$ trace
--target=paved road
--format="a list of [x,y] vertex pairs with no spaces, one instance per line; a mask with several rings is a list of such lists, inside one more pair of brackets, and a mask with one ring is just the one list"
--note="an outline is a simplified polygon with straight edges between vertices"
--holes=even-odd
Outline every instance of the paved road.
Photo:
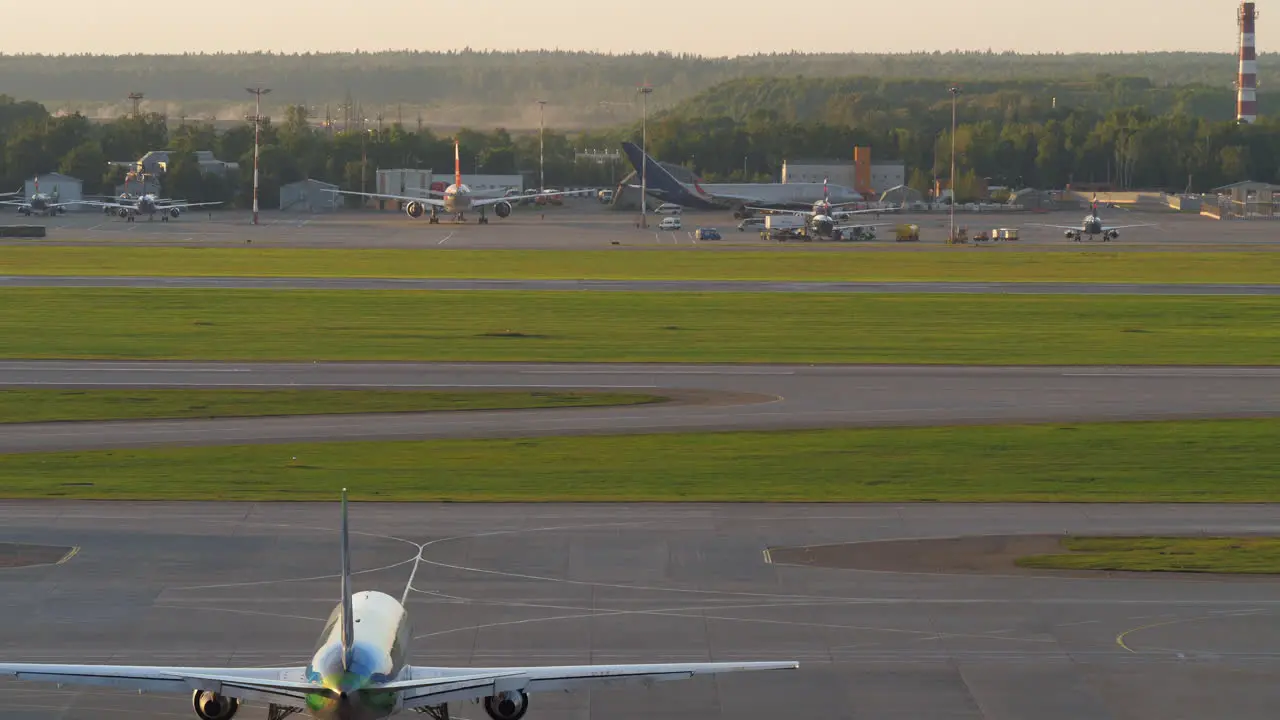
[[[1280,671],[1280,582],[1219,582],[1181,578],[1086,578],[905,574],[766,565],[761,551],[776,546],[994,533],[1201,533],[1280,532],[1275,508],[1258,506],[954,505],[859,506],[587,505],[413,505],[356,503],[351,511],[357,587],[406,596],[414,623],[413,662],[464,666],[701,660],[798,659],[799,671],[570,694],[534,695],[530,718],[598,720],[770,720],[793,718],[1005,720],[1164,720],[1168,718],[1271,719],[1280,696],[1275,680]],[[78,546],[80,552],[63,565],[0,571],[0,647],[6,660],[189,665],[303,665],[337,597],[336,507],[303,504],[0,502],[0,540]],[[190,718],[190,697],[75,689],[0,681],[0,720],[100,720],[105,717]],[[455,709],[471,720],[484,717],[469,705]],[[264,717],[256,706],[239,717]]]
[[91,276],[0,276],[0,287],[171,288],[376,290],[489,290],[675,292],[777,292],[994,294],[1274,296],[1280,294],[1280,284],[1189,284],[997,282],[861,282],[586,280],[425,279],[415,278],[149,277]]
[[1018,422],[1280,416],[1280,368],[1186,368],[870,366],[730,366],[431,363],[323,363],[301,364],[0,361],[0,387],[311,387],[453,389],[618,389],[677,393],[683,400],[672,404],[609,408],[233,419],[32,424],[0,426],[0,452],[145,446],[256,443],[350,439],[398,439],[448,437],[501,437],[698,430],[761,429]]

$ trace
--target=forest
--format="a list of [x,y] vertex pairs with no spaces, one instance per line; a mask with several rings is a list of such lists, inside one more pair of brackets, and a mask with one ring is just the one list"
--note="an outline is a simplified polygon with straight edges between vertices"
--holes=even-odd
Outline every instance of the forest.
[[[983,184],[1045,188],[1087,184],[1110,187],[1202,191],[1243,179],[1280,182],[1280,123],[1270,119],[1251,126],[1196,116],[1176,100],[1156,111],[1141,104],[1097,107],[1073,101],[1067,93],[1056,103],[1011,84],[971,87],[957,99],[957,195],[963,200],[976,199]],[[871,145],[875,158],[903,160],[912,186],[924,191],[949,172],[951,99],[933,83],[890,83],[894,98],[915,108],[905,113],[878,100],[864,103],[856,93],[806,104],[804,113],[781,112],[769,104],[753,109],[714,105],[708,98],[723,96],[720,88],[653,116],[648,123],[649,150],[657,158],[689,166],[708,181],[776,181],[784,160],[802,157],[850,159],[854,145]],[[245,121],[221,129],[206,121],[175,121],[155,112],[103,122],[80,115],[52,113],[40,103],[0,96],[0,189],[12,188],[35,173],[56,170],[85,180],[85,192],[108,192],[123,178],[121,169],[107,170],[109,160],[134,160],[153,148],[174,150],[162,188],[167,195],[193,200],[224,200],[246,207],[251,189],[253,126]],[[280,185],[307,177],[332,182],[348,189],[372,188],[377,168],[430,168],[442,173],[452,171],[454,136],[461,142],[464,173],[524,173],[531,182],[538,176],[538,133],[469,129],[446,133],[395,123],[325,126],[307,106],[292,105],[262,127],[261,198],[271,208]],[[548,186],[603,186],[615,184],[631,171],[625,160],[602,163],[577,157],[585,149],[617,150],[620,140],[640,141],[641,123],[631,122],[595,131],[547,130],[544,137]],[[202,176],[192,153],[211,149],[219,159],[241,163],[240,177]],[[1141,81],[1117,81],[1110,90],[1120,103],[1136,99],[1126,92],[1149,92]],[[771,87],[768,81],[751,81],[751,87]],[[858,84],[863,79],[831,81]],[[919,89],[914,101],[908,87]]]
[[[38,101],[53,109],[104,119],[121,116],[132,109],[127,94],[144,92],[143,110],[192,119],[238,121],[252,111],[246,85],[262,84],[273,89],[264,111],[279,116],[287,105],[306,105],[314,116],[343,119],[383,116],[385,121],[436,128],[472,127],[526,129],[538,126],[538,100],[547,100],[547,122],[561,128],[582,129],[627,124],[641,115],[635,91],[642,82],[652,84],[651,109],[667,109],[724,82],[754,78],[823,80],[855,77],[911,81],[932,87],[957,82],[970,86],[1017,83],[1023,92],[1048,83],[1081,83],[1071,97],[1090,95],[1090,84],[1107,77],[1137,78],[1148,84],[1148,96],[1133,101],[1147,103],[1191,85],[1212,97],[1216,112],[1229,112],[1215,98],[1231,95],[1237,62],[1232,53],[1034,54],[975,52],[876,54],[762,54],[720,58],[662,53],[620,55],[553,51],[501,52],[408,52],[280,54],[265,53],[101,56],[85,55],[0,55],[0,77],[5,77],[4,93]],[[728,85],[711,102],[724,103],[724,113],[733,116],[756,96],[724,97],[751,87]],[[1259,56],[1260,75],[1266,79],[1279,66],[1274,53]],[[1177,98],[1147,107],[1155,113],[1172,107]],[[1193,98],[1183,98],[1186,112],[1201,114]],[[1111,89],[1104,88],[1096,108],[1110,101]],[[1268,91],[1264,82],[1261,99],[1266,106]]]

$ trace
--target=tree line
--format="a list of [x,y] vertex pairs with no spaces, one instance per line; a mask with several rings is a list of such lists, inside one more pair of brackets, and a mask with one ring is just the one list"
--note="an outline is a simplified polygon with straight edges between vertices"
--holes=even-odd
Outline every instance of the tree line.
[[[502,52],[403,52],[293,54],[247,53],[100,56],[88,55],[0,55],[0,73],[8,93],[41,101],[59,110],[103,117],[119,116],[132,109],[125,97],[135,90],[146,93],[144,109],[163,111],[170,116],[238,121],[251,110],[243,79],[251,78],[276,90],[266,98],[268,114],[279,115],[288,104],[308,105],[315,115],[349,116],[353,91],[370,117],[379,114],[416,128],[420,113],[429,127],[485,124],[492,119],[510,128],[535,128],[539,118],[536,100],[548,100],[548,118],[561,128],[605,127],[629,122],[640,114],[634,91],[644,81],[656,88],[650,100],[654,108],[667,108],[721,83],[748,78],[827,79],[860,76],[888,81],[915,80],[934,84],[970,79],[991,83],[1095,82],[1100,77],[1138,77],[1155,88],[1201,86],[1218,94],[1230,94],[1236,75],[1236,57],[1229,53],[1035,54],[965,52],[928,52],[893,54],[762,54],[723,58],[664,53],[624,54],[548,51]],[[1259,57],[1260,72],[1265,78],[1277,68],[1275,53]]]
[[[1011,94],[991,103],[982,96],[960,96],[956,137],[958,197],[975,200],[983,184],[1058,189],[1067,185],[1204,191],[1241,179],[1280,182],[1280,123],[1272,120],[1249,126],[1195,117],[1178,109],[1156,114],[1142,107],[1066,108]],[[254,128],[247,121],[222,130],[207,122],[173,123],[160,114],[144,114],[98,123],[76,114],[52,115],[40,104],[0,96],[0,177],[7,189],[36,173],[57,170],[84,180],[86,192],[110,192],[123,178],[123,169],[108,167],[108,160],[133,161],[150,149],[172,150],[162,188],[166,194],[195,201],[220,200],[247,207],[251,193]],[[652,117],[648,124],[649,150],[658,159],[688,166],[708,181],[776,181],[786,159],[827,158],[851,162],[854,145],[872,146],[874,159],[903,161],[912,186],[925,193],[949,172],[951,140],[950,103],[945,101],[906,117],[866,107],[842,122],[791,119],[777,109],[761,106],[743,117],[690,115],[677,109]],[[527,187],[536,187],[539,159],[539,133],[464,129],[446,134],[396,123],[343,129],[318,123],[306,106],[289,106],[278,122],[265,122],[261,129],[261,201],[272,208],[283,184],[310,177],[353,190],[374,190],[378,168],[417,168],[452,175],[454,136],[460,141],[463,173],[525,174]],[[617,151],[621,140],[641,141],[639,122],[602,130],[570,133],[549,128],[544,134],[546,179],[549,186],[611,186],[632,172],[626,160],[600,162],[580,156],[583,149]],[[193,152],[210,149],[220,160],[239,162],[240,172],[225,178],[202,174]]]

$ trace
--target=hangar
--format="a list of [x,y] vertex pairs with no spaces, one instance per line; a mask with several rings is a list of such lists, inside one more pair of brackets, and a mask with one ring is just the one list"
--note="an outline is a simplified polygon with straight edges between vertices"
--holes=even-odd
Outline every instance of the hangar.
[[[58,202],[74,202],[83,200],[83,180],[58,173],[42,173],[24,183],[24,197],[30,199],[36,192],[37,186],[40,193],[52,196],[56,195]],[[72,205],[65,208],[69,211],[76,211],[80,206]]]

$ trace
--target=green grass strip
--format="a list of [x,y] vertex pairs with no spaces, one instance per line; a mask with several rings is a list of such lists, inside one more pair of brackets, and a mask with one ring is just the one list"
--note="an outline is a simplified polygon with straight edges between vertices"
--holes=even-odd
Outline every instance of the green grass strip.
[[1280,297],[921,295],[516,292],[508,291],[295,291],[195,289],[12,289],[0,290],[0,357],[244,360],[605,361],[1004,364],[1274,364],[1280,356]]
[[678,501],[825,502],[1280,502],[1280,419],[1132,423],[560,437],[528,439],[329,443],[123,450],[0,455],[0,494],[6,497],[58,497],[120,499],[287,500],[332,501],[343,486],[361,500],[447,501]]
[[233,390],[166,389],[112,390],[0,389],[0,423],[96,420],[161,419],[272,416],[298,415],[551,408],[626,405],[655,402],[661,399],[653,395],[579,392],[486,391],[464,392],[354,390]]
[[1070,553],[1022,557],[1016,561],[1020,567],[1050,569],[1150,572],[1183,572],[1239,574],[1280,574],[1280,538],[1244,537],[1104,537],[1084,538],[1065,538],[1061,544]]
[[567,250],[508,250],[300,249],[143,247],[15,246],[0,249],[0,275],[246,276],[313,277],[405,277],[428,278],[865,281],[945,281],[1207,283],[1280,283],[1280,252],[1025,251],[1015,248],[935,248],[928,251],[869,251],[847,252],[793,248],[743,251]]

